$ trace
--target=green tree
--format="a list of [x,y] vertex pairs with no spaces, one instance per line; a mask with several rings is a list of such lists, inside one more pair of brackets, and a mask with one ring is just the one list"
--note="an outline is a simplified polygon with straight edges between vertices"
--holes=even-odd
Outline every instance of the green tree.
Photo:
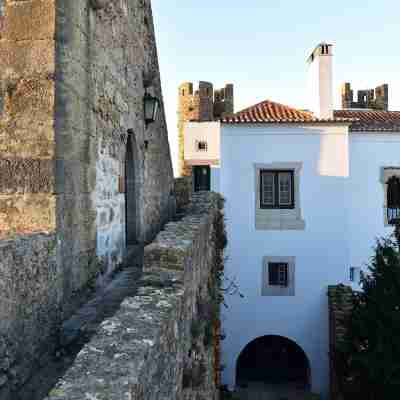
[[396,225],[395,235],[389,238],[377,240],[375,253],[371,259],[368,273],[362,275],[361,281],[362,291],[354,294],[354,308],[348,323],[348,328],[346,338],[339,348],[339,360],[341,360],[342,388],[345,399],[353,400],[355,395],[364,400],[396,400],[400,398],[400,225]]

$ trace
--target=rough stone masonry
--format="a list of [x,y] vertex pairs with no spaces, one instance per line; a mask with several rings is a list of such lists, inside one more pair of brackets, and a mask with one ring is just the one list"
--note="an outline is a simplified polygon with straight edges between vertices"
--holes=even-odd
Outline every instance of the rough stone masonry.
[[[110,273],[122,263],[127,252],[127,244],[149,243],[173,214],[174,202],[172,197],[173,177],[162,98],[157,53],[150,0],[0,0],[0,237],[5,238],[0,244],[0,350],[0,399],[7,399],[11,390],[23,384],[41,358],[41,344],[46,343],[49,351],[55,346],[54,336],[61,321],[71,314],[85,288],[104,274]],[[161,111],[153,124],[146,126],[144,121],[143,98],[146,91],[161,101]],[[25,341],[26,347],[18,346],[16,338]]]
[[218,290],[215,274],[217,252],[223,250],[218,248],[216,234],[223,223],[221,216],[222,201],[219,195],[211,193],[194,194],[192,204],[181,221],[168,223],[152,244],[145,248],[144,274],[138,294],[134,297],[126,298],[116,314],[103,322],[96,335],[79,353],[74,364],[49,395],[48,400],[76,400],[85,399],[108,400],[212,400],[218,398],[215,374],[217,350],[214,346],[216,338],[210,326],[213,319],[210,314],[214,301],[213,290]]

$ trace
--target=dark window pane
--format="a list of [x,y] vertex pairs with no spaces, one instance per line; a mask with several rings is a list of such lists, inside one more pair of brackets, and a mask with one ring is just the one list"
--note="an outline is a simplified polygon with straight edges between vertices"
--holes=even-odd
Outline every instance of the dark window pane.
[[197,143],[197,150],[200,151],[207,151],[208,145],[207,146],[207,142],[203,141],[200,141],[198,142]]
[[288,264],[286,263],[269,263],[268,266],[268,273],[269,285],[278,286],[288,286]]
[[288,206],[292,204],[292,173],[290,172],[283,172],[279,173],[279,204],[283,206]]
[[273,206],[274,204],[275,193],[274,182],[274,173],[266,171],[262,173],[261,178],[261,201],[263,205],[268,206]]
[[388,180],[387,185],[388,183],[387,192],[387,212],[388,222],[391,224],[395,224],[400,218],[400,177],[393,176]]
[[270,170],[260,170],[260,208],[280,208],[285,209],[290,208],[294,208],[294,171]]
[[389,179],[388,184],[387,196],[388,196],[387,200],[388,206],[389,207],[393,208],[400,207],[400,178],[396,177],[393,177]]

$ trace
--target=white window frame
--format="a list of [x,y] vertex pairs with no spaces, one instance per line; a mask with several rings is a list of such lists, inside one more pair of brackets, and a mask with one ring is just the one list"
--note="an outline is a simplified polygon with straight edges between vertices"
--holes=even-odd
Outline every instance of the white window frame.
[[[267,164],[259,163],[254,163],[255,189],[255,226],[256,230],[305,230],[305,222],[302,217],[300,197],[300,183],[301,171],[303,166],[303,162],[276,162]],[[293,180],[294,208],[262,208],[260,200],[260,174],[262,170],[275,170],[279,171],[282,170],[293,171]]]

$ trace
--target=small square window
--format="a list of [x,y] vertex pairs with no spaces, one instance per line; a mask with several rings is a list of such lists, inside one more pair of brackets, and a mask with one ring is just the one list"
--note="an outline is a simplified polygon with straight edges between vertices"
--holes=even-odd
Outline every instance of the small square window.
[[288,287],[288,263],[268,263],[268,273],[269,285],[274,286]]
[[201,151],[206,152],[208,148],[208,145],[206,141],[200,141],[196,142],[197,151]]
[[260,208],[269,209],[292,209],[295,207],[294,200],[294,170],[260,170]]
[[295,296],[295,257],[283,256],[263,256],[261,296]]

